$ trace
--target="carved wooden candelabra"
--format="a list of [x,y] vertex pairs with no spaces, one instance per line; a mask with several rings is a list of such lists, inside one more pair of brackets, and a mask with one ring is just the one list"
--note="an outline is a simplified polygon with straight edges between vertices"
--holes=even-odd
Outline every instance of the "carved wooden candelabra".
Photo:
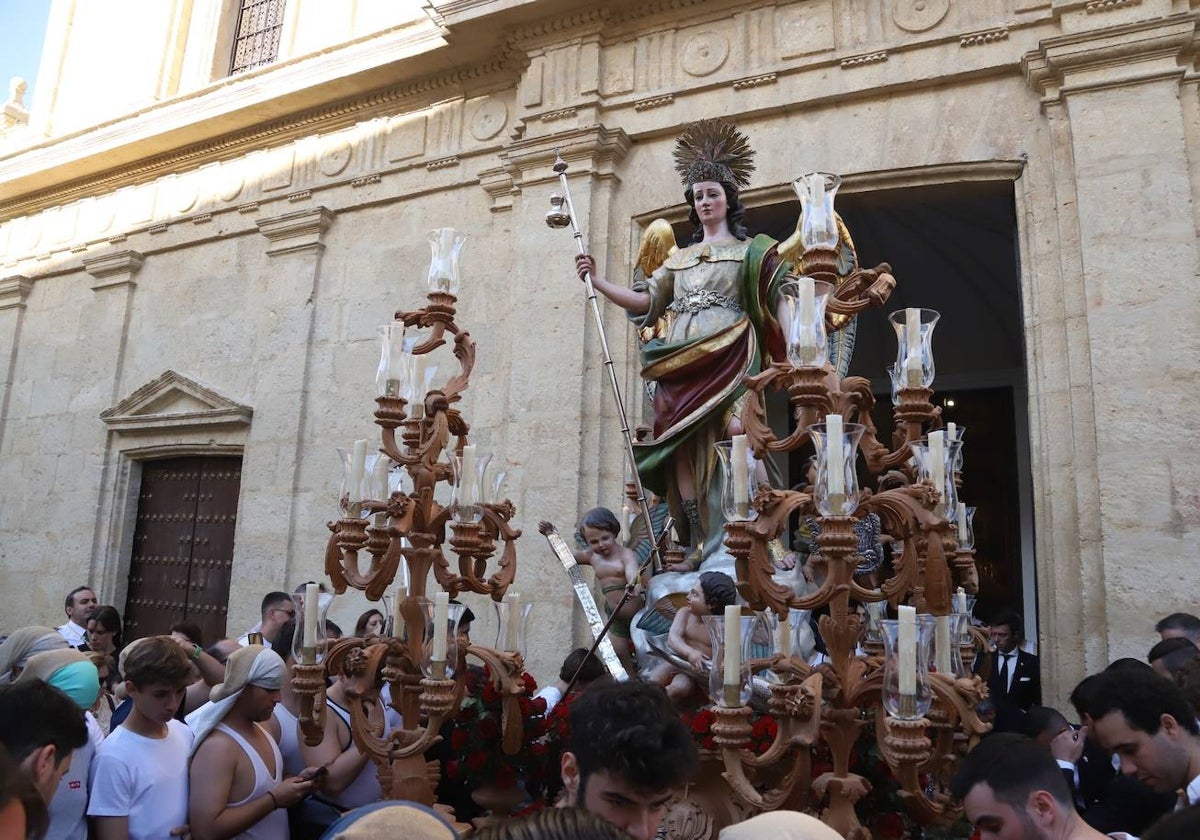
[[[875,403],[868,379],[838,376],[820,351],[807,365],[779,361],[750,380],[743,420],[748,449],[758,457],[813,446],[823,459],[819,432],[842,439],[825,424],[832,415],[861,426],[861,464],[877,481],[875,492],[864,488],[854,504],[846,504],[847,487],[827,485],[828,463],[799,491],[752,486],[749,512],[726,523],[726,545],[734,558],[738,588],[751,611],[772,611],[781,620],[792,610],[829,609],[818,621],[829,659],[814,667],[787,648],[771,658],[751,660],[748,671],[770,679],[767,712],[779,723],[774,743],[759,757],[745,749],[751,740],[750,706],[716,704],[714,738],[732,802],[713,808],[715,825],[774,808],[803,809],[823,805],[822,819],[847,838],[869,838],[853,807],[871,788],[866,779],[850,770],[853,747],[872,717],[879,750],[900,785],[911,816],[920,824],[952,820],[961,815],[944,792],[960,754],[991,728],[974,711],[987,688],[969,669],[982,634],[959,625],[950,638],[961,663],[957,668],[922,674],[930,710],[922,715],[911,698],[899,696],[900,714],[884,711],[886,657],[880,637],[864,638],[865,623],[852,606],[888,602],[894,607],[904,603],[947,623],[952,611],[952,578],[958,578],[959,598],[978,589],[973,550],[959,542],[948,495],[959,484],[958,457],[944,457],[947,480],[930,479],[914,456],[925,453],[926,435],[943,427],[941,413],[931,402],[932,358],[921,359],[919,313],[901,347],[899,381],[894,390],[895,435],[891,449],[880,442],[870,414]],[[888,265],[838,275],[834,250],[827,245],[807,248],[794,263],[796,273],[830,284],[821,321],[830,332],[866,306],[883,304],[894,286]],[[825,576],[816,590],[801,596],[772,578],[776,571],[768,546],[784,532],[793,513],[819,523],[815,563]],[[859,557],[855,522],[873,512],[893,542],[893,574],[876,587],[855,578]],[[787,437],[779,440],[765,423],[764,394],[772,388],[786,393],[797,425]],[[822,739],[830,752],[833,770],[812,778],[811,751]],[[847,442],[850,461],[845,481],[855,481],[857,447]],[[849,238],[838,219],[839,235]]]
[[[443,601],[469,590],[500,602],[515,578],[517,531],[509,525],[515,509],[509,500],[489,500],[472,475],[461,467],[470,427],[456,406],[469,383],[476,345],[456,322],[457,250],[462,238],[447,228],[429,235],[435,252],[426,307],[397,313],[392,327],[384,329],[384,353],[375,421],[382,431],[376,473],[384,479],[373,484],[352,467],[341,501],[343,516],[328,526],[332,532],[325,555],[325,571],[338,595],[353,586],[374,602],[383,598],[405,563],[408,583],[382,636],[338,641],[323,656],[299,643],[292,684],[301,704],[299,720],[306,743],[320,744],[324,729],[326,677],[342,674],[350,707],[352,740],[375,763],[384,797],[414,801],[448,810],[434,801],[439,768],[424,755],[439,739],[441,725],[455,713],[462,696],[467,654],[483,661],[504,701],[501,749],[513,755],[521,748],[523,733],[518,698],[524,693],[522,653],[474,644],[456,648],[457,622],[435,609],[426,593],[430,571]],[[459,371],[441,388],[427,389],[424,358],[451,337]],[[382,692],[402,718],[403,727],[386,734],[369,714]],[[397,470],[406,472],[412,490],[388,489],[387,473]],[[454,486],[454,501],[447,505],[434,499],[440,481]],[[503,547],[490,575],[488,570],[501,542]],[[370,559],[364,572],[359,561],[364,554]],[[411,337],[417,330],[423,339],[418,344]],[[452,566],[447,550],[458,558]]]

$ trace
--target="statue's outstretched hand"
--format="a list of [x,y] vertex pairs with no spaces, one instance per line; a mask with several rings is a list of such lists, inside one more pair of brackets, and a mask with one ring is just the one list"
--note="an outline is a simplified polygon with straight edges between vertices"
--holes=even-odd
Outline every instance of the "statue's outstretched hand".
[[595,279],[596,274],[594,258],[589,254],[580,254],[575,257],[577,275],[581,281],[586,280],[586,275],[590,275]]

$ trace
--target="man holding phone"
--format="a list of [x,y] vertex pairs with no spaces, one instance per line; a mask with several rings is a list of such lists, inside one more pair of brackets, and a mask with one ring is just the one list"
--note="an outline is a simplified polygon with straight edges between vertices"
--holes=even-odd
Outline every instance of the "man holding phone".
[[211,701],[188,716],[187,721],[195,735],[190,768],[189,823],[193,840],[223,840],[228,837],[286,840],[289,836],[287,809],[310,793],[324,768],[307,768],[296,776],[284,779],[282,758],[278,745],[280,736],[279,725],[273,714],[285,674],[284,662],[272,649],[253,645],[235,650],[226,663],[225,681],[212,688]]

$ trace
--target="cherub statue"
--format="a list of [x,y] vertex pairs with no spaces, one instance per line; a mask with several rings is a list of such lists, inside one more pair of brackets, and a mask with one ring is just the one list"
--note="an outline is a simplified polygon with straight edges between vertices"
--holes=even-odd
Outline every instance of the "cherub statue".
[[[686,596],[686,605],[677,610],[669,632],[667,641],[670,652],[684,660],[698,673],[706,673],[711,668],[712,652],[711,638],[703,616],[723,614],[726,607],[736,603],[737,593],[733,580],[723,572],[702,572]],[[647,679],[664,686],[671,699],[678,704],[684,702],[698,686],[702,692],[707,690],[707,686],[697,684],[693,676],[664,661],[651,671]]]

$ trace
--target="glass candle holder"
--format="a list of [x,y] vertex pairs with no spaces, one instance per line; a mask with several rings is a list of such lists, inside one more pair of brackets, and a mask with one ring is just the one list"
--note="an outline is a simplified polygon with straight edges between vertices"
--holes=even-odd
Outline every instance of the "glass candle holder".
[[963,661],[961,647],[964,643],[964,639],[969,641],[971,637],[970,630],[972,618],[970,614],[954,612],[950,616],[950,625],[952,637],[951,649],[952,671],[957,679],[970,678],[971,674]]
[[905,388],[931,388],[935,377],[934,358],[932,352],[932,334],[941,314],[934,310],[911,308],[892,312],[887,316],[897,335],[898,347],[895,365]]
[[738,612],[737,624],[740,637],[737,647],[737,660],[726,667],[726,656],[725,631],[727,620],[725,615],[707,615],[702,617],[709,632],[712,649],[712,662],[709,674],[709,696],[714,704],[731,707],[745,705],[751,696],[750,672],[748,662],[754,655],[753,646],[756,635],[761,636],[761,632],[755,629],[764,619],[761,614],[744,612],[740,606],[735,604],[724,608]]
[[326,618],[329,608],[333,602],[333,595],[324,598],[317,596],[315,604],[306,604],[303,612],[299,617],[299,623],[293,634],[292,645],[292,653],[294,661],[301,664],[318,664],[323,662],[327,650],[328,638],[326,628]]
[[459,522],[479,522],[483,514],[483,506],[488,500],[487,491],[491,489],[487,482],[489,466],[493,453],[477,449],[474,445],[464,445],[461,453],[448,453],[452,474],[451,478],[453,490],[451,502],[454,519]]
[[[915,640],[912,652],[902,657],[899,644],[900,626],[899,620],[884,620],[880,622],[883,633],[885,656],[882,697],[885,710],[892,716],[906,720],[915,720],[924,716],[932,706],[933,697],[929,682],[929,669],[935,624],[931,616],[920,616],[915,623]],[[908,660],[902,668],[902,658]]]
[[461,250],[467,238],[466,234],[460,233],[452,228],[440,228],[432,231],[427,235],[431,250],[431,260],[428,276],[428,288],[430,292],[440,292],[458,296],[460,286],[459,259]]
[[947,423],[945,430],[947,442],[954,441],[959,443],[953,468],[957,472],[961,471],[963,466],[963,446],[966,430],[966,426],[960,426],[954,423]]
[[840,186],[841,180],[838,175],[817,172],[805,174],[793,181],[793,188],[799,198],[802,210],[801,235],[804,248],[834,249],[837,245],[839,238],[834,205],[836,193]]
[[362,506],[362,501],[372,499],[371,473],[368,463],[369,454],[368,449],[369,443],[366,439],[357,441],[349,448],[337,448],[342,467],[342,478],[339,489],[339,509],[342,516],[352,518],[361,518],[368,513]]
[[866,619],[864,630],[864,638],[869,641],[877,643],[883,643],[883,629],[881,623],[888,619],[888,601],[877,601],[875,602],[867,602],[863,603]]
[[959,641],[959,623],[954,614],[943,616],[921,615],[918,620],[932,620],[934,628],[931,668],[933,672],[955,675],[959,675],[962,670],[961,651]]
[[851,423],[842,423],[840,415],[829,415],[825,422],[811,425],[808,430],[813,440],[816,453],[816,476],[813,486],[814,503],[822,516],[850,516],[856,510],[860,495],[856,466],[858,447],[865,429],[863,425]]
[[973,520],[977,507],[967,505],[960,501],[956,501],[955,530],[954,532],[960,549],[965,550],[974,550],[975,540],[973,526]]
[[786,280],[780,287],[777,312],[786,344],[787,362],[798,367],[820,367],[826,362],[828,355],[825,313],[829,298],[834,289],[832,284],[805,276]]
[[900,405],[900,390],[905,387],[904,381],[900,371],[898,371],[897,367],[894,363],[887,366],[886,371],[889,377],[891,394],[891,400],[894,407]]
[[495,649],[520,653],[524,657],[527,651],[527,622],[533,607],[532,603],[522,601],[507,594],[501,602],[492,602],[496,613],[497,627]]
[[445,634],[446,642],[446,654],[444,679],[452,679],[456,671],[459,658],[459,643],[460,625],[466,606],[461,604],[449,604],[446,623],[444,627],[438,629],[436,619],[436,603],[426,597],[417,599],[420,608],[424,633],[420,647],[420,666],[425,678],[434,678],[433,642],[435,633],[440,632]]
[[960,644],[973,644],[973,636],[971,632],[973,620],[973,610],[976,603],[976,596],[966,594],[961,589],[952,596],[952,608],[955,613],[966,616],[966,621],[961,628]]
[[403,395],[408,401],[410,415],[414,418],[420,418],[424,416],[424,403],[428,392],[432,389],[438,366],[431,363],[428,354],[415,354],[409,353],[409,370],[408,387]]
[[955,517],[957,509],[957,490],[953,477],[953,466],[961,441],[946,443],[943,432],[935,432],[910,445],[916,464],[919,481],[929,481],[939,493],[941,498],[935,503],[934,511],[936,515],[949,518]]
[[406,327],[401,323],[394,323],[378,327],[377,331],[381,340],[381,356],[376,377],[377,393],[382,396],[402,397],[408,384],[410,357],[407,353],[405,341]]
[[719,463],[721,488],[722,508],[726,521],[743,521],[755,519],[758,515],[751,504],[758,490],[759,461],[750,449],[744,435],[738,435],[731,441],[720,441],[714,444]]

